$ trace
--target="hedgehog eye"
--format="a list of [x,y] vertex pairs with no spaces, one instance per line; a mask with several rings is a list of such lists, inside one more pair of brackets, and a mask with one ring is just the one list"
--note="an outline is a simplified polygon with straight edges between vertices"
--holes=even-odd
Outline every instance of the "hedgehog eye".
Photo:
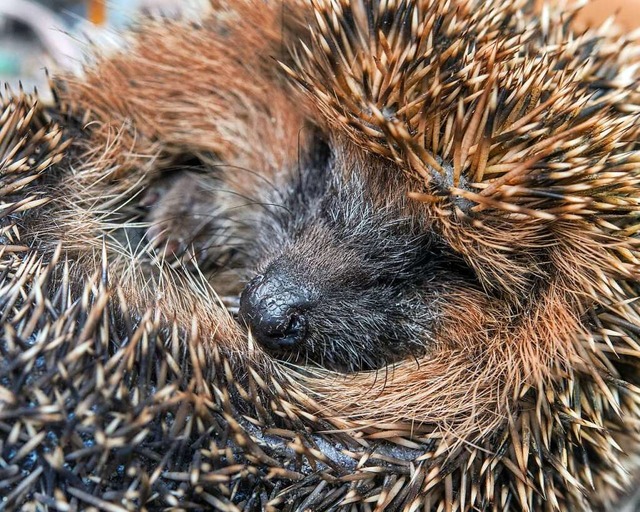
[[313,140],[310,150],[310,162],[314,168],[325,168],[329,166],[332,158],[332,150],[327,139],[320,134],[318,134]]

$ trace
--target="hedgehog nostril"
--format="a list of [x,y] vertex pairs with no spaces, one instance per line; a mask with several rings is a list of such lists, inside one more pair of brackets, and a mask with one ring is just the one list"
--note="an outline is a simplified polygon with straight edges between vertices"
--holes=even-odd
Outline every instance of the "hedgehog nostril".
[[281,277],[263,275],[257,277],[250,281],[243,291],[240,300],[239,317],[250,329],[256,340],[265,347],[272,350],[280,350],[293,347],[303,342],[308,334],[308,321],[305,313],[309,305],[308,294],[304,288],[293,286]]

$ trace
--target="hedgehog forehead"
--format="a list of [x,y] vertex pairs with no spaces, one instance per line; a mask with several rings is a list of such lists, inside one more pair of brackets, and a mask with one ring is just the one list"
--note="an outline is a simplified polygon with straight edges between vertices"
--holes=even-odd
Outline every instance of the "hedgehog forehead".
[[397,277],[411,270],[422,272],[420,266],[436,241],[435,233],[425,228],[426,222],[412,208],[405,192],[399,187],[393,186],[393,180],[381,180],[381,174],[388,172],[389,163],[359,155],[355,159],[353,148],[346,149],[335,144],[332,156],[323,162],[288,173],[284,192],[274,199],[275,206],[266,210],[272,221],[266,223],[261,235],[264,252],[273,254],[274,239],[279,241],[276,253],[286,255],[287,265],[301,274],[314,274],[317,269],[322,269],[321,281],[329,281],[338,276],[343,280],[351,277],[362,280],[364,275],[393,275]]

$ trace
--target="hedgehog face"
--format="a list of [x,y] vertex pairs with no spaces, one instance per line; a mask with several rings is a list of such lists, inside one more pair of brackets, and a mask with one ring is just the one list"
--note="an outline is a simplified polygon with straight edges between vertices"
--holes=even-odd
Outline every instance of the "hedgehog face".
[[316,131],[300,145],[298,165],[276,171],[265,184],[265,177],[256,173],[241,173],[229,166],[210,166],[196,162],[164,177],[148,190],[141,203],[152,203],[147,237],[165,251],[182,256],[209,272],[209,278],[216,291],[235,307],[239,303],[238,321],[268,353],[279,359],[296,364],[313,365],[344,372],[378,369],[392,363],[425,355],[433,346],[446,315],[442,311],[452,296],[464,296],[467,291],[480,289],[471,269],[431,226],[433,218],[407,195],[408,189],[395,164],[359,150],[339,137],[331,140]]
[[197,259],[200,267],[211,269],[210,278],[215,289],[233,303],[239,299],[239,320],[266,351],[280,359],[299,364],[310,364],[345,372],[379,368],[402,359],[423,355],[432,346],[444,303],[451,294],[474,286],[473,274],[433,230],[394,176],[397,171],[389,162],[359,154],[353,147],[335,142],[332,147],[317,138],[301,158],[298,169],[279,171],[268,188],[257,175],[250,176],[252,193],[243,196],[238,187],[238,173],[202,169],[200,174],[188,170],[169,175],[152,187],[142,203],[162,199],[153,205],[147,237],[168,251]]
[[288,361],[317,364],[336,370],[349,371],[377,368],[410,355],[422,354],[427,350],[439,316],[438,308],[446,291],[450,293],[457,283],[464,283],[464,267],[411,210],[406,195],[390,193],[387,187],[378,194],[366,179],[366,171],[338,155],[314,160],[301,171],[290,174],[283,186],[272,199],[274,207],[265,209],[256,243],[250,251],[258,258],[257,275],[252,278],[242,293],[240,304],[240,318],[249,328],[255,339],[270,352]]

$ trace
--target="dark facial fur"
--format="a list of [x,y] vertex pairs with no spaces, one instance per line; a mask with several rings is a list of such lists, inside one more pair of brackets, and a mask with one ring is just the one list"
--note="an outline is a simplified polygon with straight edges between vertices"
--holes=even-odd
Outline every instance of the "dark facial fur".
[[[354,158],[354,149],[345,150],[338,144],[329,145],[319,138],[302,150],[298,169],[285,169],[269,184],[255,174],[254,197],[243,197],[232,188],[239,171],[225,168],[209,169],[205,174],[181,173],[154,189],[162,196],[149,214],[153,224],[149,233],[162,248],[191,257],[197,256],[203,267],[214,267],[211,279],[216,289],[232,293],[242,283],[247,283],[241,295],[239,317],[265,349],[279,358],[299,364],[316,364],[343,372],[379,368],[396,360],[427,352],[438,324],[439,306],[446,294],[461,286],[469,286],[470,272],[428,227],[428,220],[416,213],[399,184],[393,182],[389,163]],[[371,179],[388,174],[389,180]]]

